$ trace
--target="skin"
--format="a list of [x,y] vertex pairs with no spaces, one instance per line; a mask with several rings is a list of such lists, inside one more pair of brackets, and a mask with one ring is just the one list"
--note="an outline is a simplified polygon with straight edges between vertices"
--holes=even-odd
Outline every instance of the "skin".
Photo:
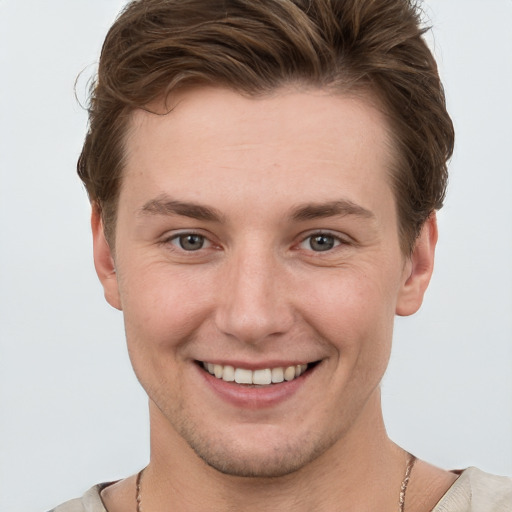
[[[284,89],[262,98],[246,98],[220,87],[185,90],[174,96],[172,114],[160,116],[141,111],[135,111],[126,143],[127,156],[119,202],[114,255],[106,241],[98,211],[93,210],[94,261],[109,304],[123,311],[129,352],[135,372],[150,399],[151,460],[143,479],[144,509],[217,510],[396,510],[407,455],[387,438],[382,419],[379,385],[389,360],[394,314],[410,315],[419,308],[432,272],[437,231],[434,215],[425,224],[412,255],[406,257],[400,249],[396,208],[388,174],[393,164],[392,146],[384,117],[369,101],[315,90]],[[319,363],[276,402],[265,402],[261,390],[253,388],[234,404],[212,385],[198,360],[253,369],[311,362]],[[104,490],[102,496],[110,512],[135,509],[133,477]],[[436,499],[453,480],[449,474],[418,463],[418,493],[432,482],[429,500]],[[194,234],[198,250],[186,250],[179,244]],[[329,250],[319,251],[315,236],[323,236]]]

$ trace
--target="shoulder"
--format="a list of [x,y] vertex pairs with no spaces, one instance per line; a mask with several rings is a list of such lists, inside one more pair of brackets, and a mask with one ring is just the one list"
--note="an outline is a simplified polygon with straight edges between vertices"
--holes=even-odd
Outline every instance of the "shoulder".
[[464,470],[456,481],[435,507],[432,512],[510,512],[512,509],[512,478],[493,475],[484,472],[476,468],[472,467]]
[[107,484],[99,484],[90,489],[80,498],[75,499],[65,502],[48,512],[107,512],[100,497],[100,492]]

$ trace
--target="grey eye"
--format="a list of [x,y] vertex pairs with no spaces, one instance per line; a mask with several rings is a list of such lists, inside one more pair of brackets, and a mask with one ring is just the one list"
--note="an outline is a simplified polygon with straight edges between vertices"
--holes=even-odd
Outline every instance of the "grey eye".
[[177,237],[176,241],[177,240],[181,248],[186,251],[196,251],[203,248],[205,244],[205,237],[201,235],[195,234],[185,234]]
[[316,235],[309,237],[309,244],[310,248],[314,251],[326,251],[330,250],[335,247],[337,241],[336,241],[335,237],[329,235],[319,234],[321,235]]

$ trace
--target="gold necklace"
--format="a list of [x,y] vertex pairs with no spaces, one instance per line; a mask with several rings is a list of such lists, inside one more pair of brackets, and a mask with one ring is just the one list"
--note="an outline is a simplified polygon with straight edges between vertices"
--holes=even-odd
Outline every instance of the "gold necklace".
[[[409,483],[412,470],[414,465],[416,461],[416,456],[409,454],[408,460],[406,468],[405,475],[401,483],[399,498],[399,512],[405,512],[405,501],[406,491]],[[141,482],[143,473],[146,468],[144,468],[137,474],[136,485],[136,512],[142,512],[141,502],[142,500]]]
[[[416,457],[412,454],[408,454],[408,460],[405,475],[403,480],[402,480],[399,497],[399,512],[404,512],[405,508],[405,498],[406,492],[410,478],[411,473],[414,465],[416,461]],[[139,510],[136,511],[139,512]]]

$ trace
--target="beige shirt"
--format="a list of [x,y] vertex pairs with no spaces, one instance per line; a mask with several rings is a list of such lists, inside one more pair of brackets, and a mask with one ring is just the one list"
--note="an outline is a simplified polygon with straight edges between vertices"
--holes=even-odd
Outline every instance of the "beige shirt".
[[438,503],[432,512],[512,512],[512,478],[491,475],[483,472],[476,468],[472,467],[465,470]]
[[[431,512],[512,512],[512,478],[491,475],[472,467],[463,471],[459,477]],[[106,486],[101,484],[95,486],[85,493],[82,498],[72,500],[57,507],[49,512],[107,512],[100,497],[100,490]]]

